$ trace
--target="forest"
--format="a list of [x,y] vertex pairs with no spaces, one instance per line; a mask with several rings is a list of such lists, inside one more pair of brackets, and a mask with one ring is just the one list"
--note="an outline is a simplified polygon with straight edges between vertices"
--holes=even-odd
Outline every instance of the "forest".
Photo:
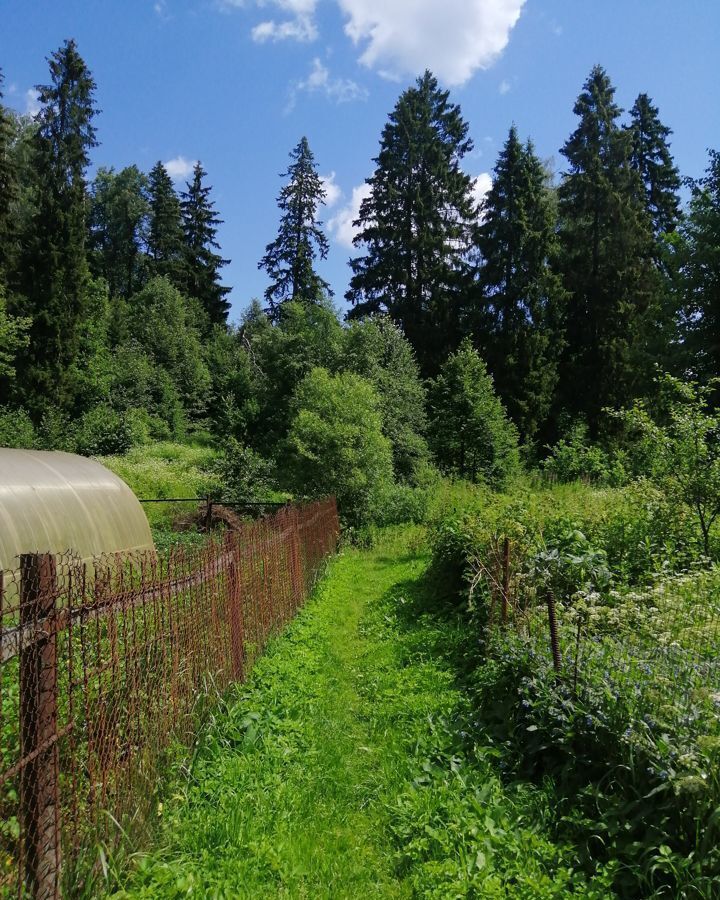
[[[337,497],[345,546],[313,611],[291,633],[296,651],[271,650],[255,686],[222,703],[160,825],[160,849],[122,877],[114,869],[105,884],[125,896],[241,896],[273,895],[281,883],[293,896],[360,896],[368,873],[381,872],[377,896],[478,897],[717,897],[720,883],[718,844],[720,553],[720,151],[709,148],[705,173],[685,176],[673,162],[670,127],[646,92],[626,112],[617,105],[611,76],[598,64],[578,88],[574,130],[560,146],[560,172],[553,171],[518,124],[511,124],[481,201],[464,167],[474,147],[462,110],[429,70],[401,92],[382,130],[356,227],[345,315],[322,271],[330,246],[321,220],[326,193],[309,140],[301,136],[278,183],[278,229],[258,262],[268,286],[233,323],[212,178],[199,161],[179,193],[165,166],[92,169],[92,152],[100,140],[95,81],[72,39],[49,56],[49,75],[32,118],[0,104],[0,446],[65,450],[100,458],[146,499],[214,492],[232,503]],[[283,778],[299,805],[329,802],[317,786],[324,776],[347,780],[333,801],[367,845],[368,865],[336,872],[331,861],[348,850],[329,823],[318,841],[326,854],[313,870],[296,834],[275,858],[276,809],[267,800]],[[364,752],[386,734],[378,769],[371,774],[334,731],[316,748],[317,784],[292,762],[325,728],[334,715]],[[256,820],[219,837],[207,783],[223,809],[240,786],[259,795]],[[149,510],[157,545],[200,537],[176,533],[172,509]],[[371,828],[352,803],[372,780],[383,802],[370,801]],[[347,674],[367,664],[376,688]],[[313,699],[325,689],[329,713],[320,717]],[[375,845],[374,828],[389,836],[382,852]]]

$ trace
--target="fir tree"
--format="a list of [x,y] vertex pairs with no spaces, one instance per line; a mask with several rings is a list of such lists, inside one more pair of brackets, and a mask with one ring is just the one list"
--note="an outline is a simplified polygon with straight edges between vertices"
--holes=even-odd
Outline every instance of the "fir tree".
[[223,223],[217,215],[210,197],[211,187],[204,184],[203,180],[207,174],[198,161],[194,168],[192,181],[187,184],[187,191],[183,192],[181,205],[186,255],[186,287],[189,295],[198,299],[212,324],[222,324],[226,322],[230,306],[226,298],[231,289],[220,284],[220,269],[229,262],[213,251],[220,248],[216,238],[217,226]]
[[430,440],[438,463],[445,471],[473,481],[484,480],[495,488],[503,488],[508,478],[517,470],[518,461],[516,428],[507,418],[503,405],[494,392],[493,382],[482,359],[466,337],[455,353],[451,354],[443,364],[437,377],[429,382]]
[[14,129],[11,114],[4,107],[1,102],[3,98],[2,87],[5,79],[0,69],[0,288],[7,280],[7,272],[10,254],[10,246],[13,235],[13,229],[11,212],[17,189],[17,179],[14,161],[11,150],[14,136]]
[[174,188],[173,182],[162,162],[158,161],[148,175],[148,196],[150,208],[149,226],[147,238],[147,248],[155,274],[168,277],[177,287],[182,287],[184,280],[184,263],[183,256],[184,240],[180,201]]
[[653,105],[648,95],[643,93],[638,96],[631,110],[631,126],[632,146],[630,160],[632,168],[639,174],[643,186],[646,207],[652,220],[655,236],[671,232],[676,228],[680,215],[680,206],[678,192],[681,184],[679,174],[670,151],[668,139],[673,132],[659,120],[659,109]]
[[282,214],[277,238],[267,246],[265,254],[257,266],[266,271],[272,282],[264,293],[270,316],[277,320],[283,303],[290,300],[306,303],[319,303],[324,296],[332,295],[329,285],[313,270],[316,258],[326,259],[329,247],[317,217],[319,205],[325,202],[326,195],[306,137],[303,137],[290,154],[292,161],[283,177],[290,179],[279,194],[277,202]]
[[560,233],[562,253],[561,267],[565,286],[570,293],[561,389],[564,406],[568,414],[584,416],[594,430],[602,408],[620,406],[647,390],[652,378],[648,348],[658,295],[658,275],[653,259],[652,225],[642,202],[639,175],[630,166],[631,134],[617,125],[621,111],[614,101],[614,90],[605,71],[597,65],[592,71],[573,109],[580,123],[561,150],[570,165],[559,188]]
[[522,144],[513,125],[495,166],[492,186],[482,205],[482,222],[478,232],[478,246],[481,257],[479,283],[482,294],[480,305],[482,311],[475,321],[475,338],[492,374],[499,395],[526,441],[531,441],[547,420],[557,384],[561,337],[561,322],[565,296],[560,279],[549,267],[557,252],[555,203],[546,184],[547,175],[530,142]]
[[48,400],[65,407],[72,405],[74,368],[80,352],[80,339],[89,273],[86,252],[87,214],[86,170],[89,164],[89,150],[97,145],[93,120],[96,113],[94,98],[95,82],[71,39],[49,58],[50,84],[37,86],[41,109],[36,118],[36,129],[33,139],[33,160],[36,183],[37,208],[25,244],[25,255],[22,263],[23,291],[26,301],[22,311],[31,317],[30,345],[24,363],[24,376],[28,402],[37,412]]
[[[703,382],[720,376],[720,152],[711,149],[706,174],[691,184],[692,194],[686,218],[681,229],[684,240],[681,253],[683,259],[682,282],[684,288],[683,333],[687,362],[693,377]],[[718,402],[717,389],[714,399]]]
[[440,89],[432,73],[426,71],[415,86],[402,93],[383,131],[374,174],[367,182],[371,192],[361,205],[354,244],[366,252],[350,261],[353,274],[347,296],[354,306],[351,317],[386,311],[400,324],[415,350],[424,373],[434,373],[447,353],[459,340],[463,307],[471,279],[468,257],[475,216],[471,178],[460,169],[460,163],[473,146],[459,106],[449,103],[449,93]]

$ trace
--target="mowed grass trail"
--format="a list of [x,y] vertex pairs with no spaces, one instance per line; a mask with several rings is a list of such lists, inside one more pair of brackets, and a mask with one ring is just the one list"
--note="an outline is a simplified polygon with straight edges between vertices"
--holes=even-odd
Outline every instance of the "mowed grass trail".
[[466,732],[471,711],[458,678],[458,663],[469,638],[460,621],[428,610],[424,574],[428,561],[419,529],[389,531],[374,551],[346,550],[331,563],[329,572],[302,613],[259,661],[249,682],[233,691],[204,732],[187,777],[164,804],[156,850],[137,857],[116,897],[286,898],[519,897],[562,897],[568,889],[581,896],[597,896],[567,866],[568,853],[543,836],[549,813],[542,794],[526,787],[505,789],[493,773],[494,756],[474,744]]

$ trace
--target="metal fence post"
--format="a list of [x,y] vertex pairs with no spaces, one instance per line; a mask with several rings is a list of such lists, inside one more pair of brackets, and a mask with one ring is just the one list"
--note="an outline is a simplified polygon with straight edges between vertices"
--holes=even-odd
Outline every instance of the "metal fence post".
[[21,771],[21,820],[25,841],[24,863],[28,884],[36,900],[59,897],[60,849],[59,818],[59,763],[57,739],[57,696],[56,569],[55,558],[49,554],[23,554],[20,558],[21,582],[20,624],[28,636],[20,651],[20,716],[22,755],[27,761]]
[[241,568],[239,559],[241,551],[240,545],[236,542],[232,549],[232,556],[228,571],[228,583],[229,593],[228,602],[232,675],[233,680],[242,681],[244,677],[244,630],[243,595],[241,581]]

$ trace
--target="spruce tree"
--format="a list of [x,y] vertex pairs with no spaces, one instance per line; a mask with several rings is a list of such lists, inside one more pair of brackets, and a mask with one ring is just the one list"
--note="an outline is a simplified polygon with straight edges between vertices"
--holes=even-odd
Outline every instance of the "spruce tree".
[[375,170],[368,182],[371,194],[361,203],[355,246],[365,252],[351,260],[352,276],[347,296],[353,305],[350,316],[356,318],[385,311],[400,324],[416,352],[423,372],[433,374],[447,353],[459,340],[463,311],[472,277],[468,257],[476,213],[470,178],[459,166],[473,145],[459,107],[449,101],[449,92],[441,90],[435,77],[428,71],[401,95],[383,131]]
[[681,183],[679,174],[670,151],[668,140],[673,131],[660,121],[658,108],[653,105],[648,95],[643,93],[638,96],[630,112],[632,145],[630,160],[632,168],[638,173],[642,182],[646,207],[652,220],[655,237],[671,232],[676,228],[680,215],[680,203],[678,193]]
[[185,274],[183,253],[184,247],[183,225],[180,202],[171,179],[163,163],[158,161],[148,175],[148,196],[150,211],[147,245],[148,252],[154,273],[169,278],[178,288],[183,286]]
[[474,337],[493,377],[497,391],[525,441],[532,441],[548,418],[557,384],[561,339],[561,325],[565,295],[560,278],[550,269],[557,252],[555,202],[546,184],[547,175],[530,142],[522,144],[513,125],[494,169],[492,186],[482,204],[482,221],[478,231],[478,247],[481,258],[479,286],[481,292],[480,313],[475,319]]
[[220,284],[220,269],[229,262],[213,251],[220,247],[216,239],[217,227],[222,221],[215,212],[214,203],[210,198],[211,187],[202,183],[207,174],[198,161],[194,167],[192,181],[187,184],[187,191],[183,192],[181,206],[185,246],[186,266],[186,289],[189,295],[198,300],[212,324],[224,324],[227,320],[230,305],[226,298],[231,289]]
[[289,179],[276,200],[282,213],[278,234],[275,240],[267,245],[265,253],[257,267],[266,271],[271,281],[264,295],[268,305],[268,312],[272,319],[279,318],[283,303],[291,300],[306,303],[317,303],[322,301],[323,296],[332,295],[329,284],[315,272],[314,265],[316,258],[326,259],[329,247],[317,217],[319,204],[324,203],[326,196],[307,138],[303,137],[290,154],[292,162],[283,176]]
[[561,150],[570,165],[558,190],[562,257],[561,267],[565,288],[572,294],[568,305],[566,342],[561,381],[561,396],[567,414],[586,418],[591,429],[596,429],[602,408],[621,406],[650,387],[652,371],[649,353],[650,329],[657,317],[658,275],[653,259],[654,246],[651,221],[644,207],[639,175],[630,165],[631,133],[618,127],[621,111],[613,99],[615,91],[603,67],[594,67],[573,109],[580,123]]
[[4,76],[0,69],[0,287],[7,282],[10,253],[10,247],[13,235],[13,226],[11,212],[17,189],[15,165],[11,150],[14,136],[14,128],[10,112],[2,105]]
[[74,42],[69,40],[49,58],[50,84],[37,86],[41,109],[36,118],[36,130],[33,137],[33,164],[36,183],[37,208],[25,240],[25,252],[22,267],[24,303],[23,312],[31,317],[30,344],[23,364],[27,403],[37,412],[49,401],[65,409],[73,403],[73,376],[80,352],[81,327],[84,315],[89,272],[86,253],[87,211],[86,170],[89,164],[89,151],[97,144],[93,122],[96,112],[94,99],[95,83]]
[[[720,151],[710,150],[708,169],[703,177],[691,183],[692,194],[686,218],[681,229],[683,241],[680,255],[683,259],[682,284],[684,289],[683,324],[683,342],[687,363],[693,377],[701,382],[720,377]],[[716,389],[714,399],[716,403],[720,400]]]

